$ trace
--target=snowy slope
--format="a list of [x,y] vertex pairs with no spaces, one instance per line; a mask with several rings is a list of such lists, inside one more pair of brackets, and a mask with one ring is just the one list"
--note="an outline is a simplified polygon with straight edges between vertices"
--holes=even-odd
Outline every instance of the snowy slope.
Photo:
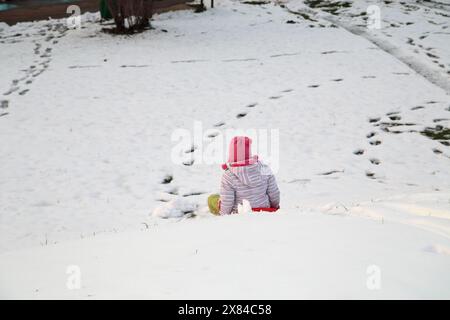
[[[194,282],[198,288],[208,285],[200,268],[226,289],[210,292],[212,297],[231,297],[237,286],[242,297],[449,297],[450,280],[444,271],[449,268],[450,204],[450,147],[419,133],[427,127],[449,127],[450,107],[448,92],[366,38],[348,31],[345,11],[339,28],[319,12],[312,21],[290,11],[306,6],[302,3],[258,6],[223,0],[213,9],[203,13],[175,12],[155,16],[152,30],[130,38],[104,34],[93,16],[88,17],[80,30],[67,30],[63,21],[25,23],[0,31],[1,60],[0,93],[9,106],[0,111],[0,138],[0,198],[0,292],[3,297],[148,297],[204,297],[201,290],[189,289]],[[192,166],[172,163],[173,133],[178,129],[192,130],[197,120],[204,128],[203,144],[220,143],[226,151],[226,129],[276,129],[281,140],[277,177],[282,193],[282,214],[274,216],[212,218],[205,211],[206,196],[217,190],[221,173],[218,164],[202,164],[202,149],[185,154],[194,160]],[[180,197],[199,206],[194,219],[162,220],[149,214],[166,201]],[[88,286],[79,292],[67,291],[60,278],[51,278],[67,264],[84,264]],[[387,276],[386,289],[373,294],[352,271],[366,279],[366,267],[376,263]],[[266,248],[280,253],[280,259],[270,260],[241,288],[226,266],[239,273],[239,262],[243,262],[243,276],[251,277],[254,262],[264,258]],[[255,278],[275,269],[282,260],[289,261],[284,272],[277,274],[265,291],[259,287]],[[346,290],[325,270],[325,265],[341,260],[342,279],[355,283]],[[448,42],[430,36],[443,64],[448,65]],[[324,273],[338,283],[335,290],[324,292],[328,282],[317,282]],[[207,251],[198,261],[188,257],[199,246]],[[156,282],[153,290],[138,280],[144,278]],[[402,42],[406,34],[399,30],[391,38]],[[37,277],[29,281],[23,276],[32,268]],[[113,265],[103,278],[97,276],[106,265]],[[238,239],[251,241],[253,231],[255,240],[240,248]],[[120,275],[112,285],[106,284],[117,271]],[[415,19],[427,14],[423,9],[415,11]],[[385,18],[399,21],[398,14]],[[389,13],[399,8],[391,4]],[[431,62],[428,71],[437,69]]]
[[[68,242],[64,244],[4,254],[0,263],[1,298],[56,298],[97,299],[108,298],[209,299],[241,299],[362,298],[367,299],[392,298],[449,298],[449,254],[439,253],[428,241],[442,242],[442,238],[401,224],[379,222],[353,217],[325,216],[315,213],[293,214],[232,216],[215,219],[189,220],[184,223],[155,227],[143,232],[122,233],[117,235],[101,235],[95,238]],[[80,289],[71,289],[72,266],[78,267]],[[379,287],[373,287],[371,283],[374,270],[379,270]],[[442,244],[450,246],[449,239]]]

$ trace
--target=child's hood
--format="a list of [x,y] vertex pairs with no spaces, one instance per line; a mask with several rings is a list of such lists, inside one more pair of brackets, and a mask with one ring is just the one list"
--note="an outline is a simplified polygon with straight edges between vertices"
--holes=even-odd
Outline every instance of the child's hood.
[[270,168],[266,165],[265,165],[258,161],[256,163],[244,166],[238,166],[234,167],[234,166],[229,167],[230,172],[238,178],[243,184],[251,187],[259,185],[263,180],[263,175],[271,175]]

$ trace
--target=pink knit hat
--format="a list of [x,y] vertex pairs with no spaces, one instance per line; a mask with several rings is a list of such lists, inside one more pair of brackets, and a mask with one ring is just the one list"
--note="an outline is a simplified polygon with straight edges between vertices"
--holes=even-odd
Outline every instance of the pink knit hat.
[[245,162],[249,161],[252,158],[251,147],[252,140],[250,138],[243,136],[235,136],[231,141],[229,147],[229,152],[228,163]]

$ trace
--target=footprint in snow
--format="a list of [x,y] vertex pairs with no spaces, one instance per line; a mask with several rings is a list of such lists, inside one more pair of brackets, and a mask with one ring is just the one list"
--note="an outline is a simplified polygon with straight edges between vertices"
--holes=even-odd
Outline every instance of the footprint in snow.
[[19,87],[11,87],[8,91],[4,93],[5,96],[9,95],[20,89]]
[[375,179],[375,174],[372,172],[368,171],[367,170],[365,174],[366,176],[367,177],[373,179]]
[[250,103],[252,104],[249,104],[245,107],[249,108],[252,108],[257,106],[257,103]]
[[317,88],[321,85],[314,84],[313,85],[309,85],[308,88]]
[[438,119],[433,119],[433,122],[436,123],[446,121],[450,121],[450,118],[436,118]]
[[371,158],[370,161],[371,163],[375,165],[379,165],[381,163],[380,160],[379,160],[375,158]]
[[375,123],[379,121],[380,121],[381,118],[377,117],[375,118],[369,118],[369,123]]
[[332,171],[322,172],[324,173],[319,173],[319,175],[322,175],[326,176],[331,175],[337,173],[342,173],[345,171],[341,170],[330,170]]
[[411,110],[413,111],[421,109],[424,109],[426,107],[422,106],[414,106],[416,107],[412,107]]
[[238,113],[236,116],[236,118],[237,118],[239,119],[244,117],[248,114],[246,113]]
[[363,155],[365,151],[364,149],[358,149],[353,152],[355,155]]
[[268,98],[273,100],[281,98],[281,96],[277,95],[279,96],[272,96]]
[[32,74],[33,77],[37,77],[44,72],[44,69],[43,69],[41,70],[40,70]]
[[194,63],[201,62],[205,62],[208,60],[198,59],[191,59],[189,60],[180,60],[172,61],[170,62],[176,64],[181,63]]
[[400,113],[399,111],[394,111],[386,113],[387,116],[396,115]]
[[439,59],[440,57],[429,52],[426,52],[426,55],[431,58],[435,59]]
[[188,161],[183,162],[183,165],[188,166],[192,166],[194,164],[194,160],[193,159]]
[[189,149],[185,150],[185,153],[192,153],[196,150],[196,146],[192,145]]
[[166,191],[167,194],[176,195],[178,195],[178,188],[175,187]]
[[1,100],[0,103],[0,107],[1,109],[5,109],[9,107],[9,100]]
[[[71,65],[73,66],[68,66],[69,69],[79,69],[92,68],[96,68],[101,66],[98,65]],[[123,67],[122,65],[121,67]]]
[[365,136],[369,139],[375,136],[377,134],[375,132],[371,132],[369,133]]
[[362,76],[363,79],[372,79],[376,78],[376,76],[368,75],[366,76]]
[[122,65],[119,67],[124,68],[144,68],[150,66],[148,65]]
[[201,195],[206,193],[204,192],[196,191],[198,192],[192,192],[181,195],[184,197],[195,196]]
[[379,140],[372,140],[374,141],[370,141],[369,143],[374,146],[375,146],[379,145],[383,142]]
[[344,80],[341,78],[336,78],[338,79],[333,79],[330,81],[339,82]]
[[161,182],[161,184],[168,184],[172,182],[173,178],[173,176],[169,174],[167,174],[163,179]]
[[219,132],[215,132],[210,134],[209,133],[208,138],[214,138],[219,135]]
[[215,124],[214,123],[214,127],[220,127],[226,124],[224,123],[226,122],[219,122]]
[[293,91],[293,89],[286,89],[282,91],[284,93],[288,93]]
[[339,51],[333,50],[329,51],[325,51],[320,53],[324,55],[336,53]]
[[397,115],[393,115],[389,116],[389,119],[393,121],[396,121],[401,120],[401,117]]

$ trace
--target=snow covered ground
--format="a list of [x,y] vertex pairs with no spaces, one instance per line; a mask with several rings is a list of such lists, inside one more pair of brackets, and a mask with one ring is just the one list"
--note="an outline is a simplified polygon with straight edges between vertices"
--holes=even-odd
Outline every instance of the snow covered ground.
[[[433,8],[407,0],[405,5],[392,3],[381,6],[382,29],[365,31],[362,12],[375,1],[357,2],[332,14],[303,1],[256,5],[220,0],[215,8],[200,14],[183,11],[154,16],[153,30],[131,37],[113,36],[103,33],[94,15],[84,16],[82,29],[68,30],[63,20],[22,23],[12,27],[0,26],[0,138],[0,297],[5,298],[386,298],[450,298],[450,150],[445,135],[450,123],[450,45],[446,7]],[[231,129],[275,129],[279,134],[279,159],[274,163],[282,197],[280,213],[213,217],[205,212],[207,194],[217,192],[221,171],[218,165],[203,162],[207,146],[216,143],[226,149],[226,132]],[[203,150],[198,140],[182,148],[185,165],[172,162],[173,134],[182,128],[192,131],[199,123],[203,129]],[[187,216],[164,220],[151,214],[172,199],[186,207]],[[80,266],[82,285],[80,290],[67,290],[67,266]],[[381,286],[374,288],[367,284],[380,271]]]
[[[437,253],[438,247],[428,247],[429,241],[442,241],[441,237],[400,224],[375,222],[357,217],[326,216],[315,213],[282,213],[278,215],[253,215],[231,216],[219,219],[188,220],[182,223],[151,228],[146,232],[126,232],[115,235],[101,235],[92,239],[72,241],[59,245],[31,249],[3,255],[1,266],[2,297],[15,298],[69,298],[92,299],[112,298],[213,299],[372,298],[448,298],[448,255]],[[68,289],[77,283],[70,278],[79,274],[81,289]],[[376,278],[379,272],[379,290]]]

